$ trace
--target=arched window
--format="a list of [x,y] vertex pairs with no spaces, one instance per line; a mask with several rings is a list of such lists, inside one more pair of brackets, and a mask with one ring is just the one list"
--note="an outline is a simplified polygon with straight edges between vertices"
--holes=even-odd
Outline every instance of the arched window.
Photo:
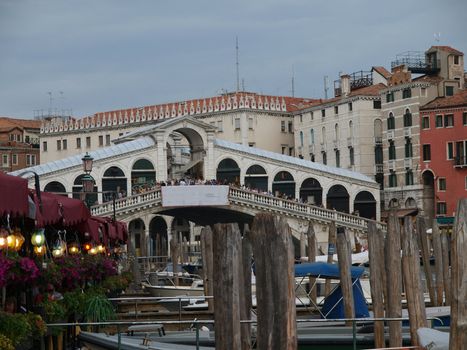
[[395,119],[393,114],[391,111],[391,114],[390,112],[387,120],[387,124],[388,130],[392,130],[395,129]]
[[339,127],[337,123],[335,125],[335,131],[334,140],[337,141],[339,140]]
[[409,109],[406,109],[404,115],[404,127],[408,127],[412,126],[412,114],[411,114]]
[[314,144],[315,142],[314,133],[314,129],[310,129],[310,144]]
[[352,139],[354,135],[353,134],[353,122],[351,121],[349,121],[349,135]]
[[303,131],[300,131],[300,146],[302,146],[303,148],[304,142],[304,138]]

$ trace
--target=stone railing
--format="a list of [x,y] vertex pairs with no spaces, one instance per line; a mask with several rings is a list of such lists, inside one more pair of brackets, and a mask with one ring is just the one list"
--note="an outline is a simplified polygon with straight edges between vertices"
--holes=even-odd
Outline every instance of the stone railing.
[[[235,205],[252,207],[257,210],[267,210],[305,220],[314,220],[321,221],[325,223],[335,221],[337,225],[343,226],[363,231],[367,231],[368,219],[357,216],[344,213],[294,201],[271,196],[251,191],[230,187],[229,192],[229,202]],[[159,206],[162,204],[161,193],[160,189],[159,189],[115,200],[115,210],[117,217],[122,215],[152,207]],[[100,216],[112,216],[114,209],[114,203],[111,201],[91,207],[91,215]],[[384,231],[386,230],[386,225],[377,221],[377,226]],[[188,195],[190,186],[186,186]]]

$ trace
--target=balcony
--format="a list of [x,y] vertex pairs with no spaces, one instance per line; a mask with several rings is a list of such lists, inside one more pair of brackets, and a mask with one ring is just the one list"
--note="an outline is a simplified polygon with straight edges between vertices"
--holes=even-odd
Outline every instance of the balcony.
[[405,127],[404,130],[404,137],[406,138],[410,138],[412,136],[411,131],[411,127]]
[[412,167],[412,158],[405,158],[404,161],[404,167],[407,169],[411,169]]
[[392,130],[388,130],[387,133],[387,139],[389,140],[393,140],[394,138],[394,130],[390,129]]
[[467,156],[460,156],[462,157],[458,157],[454,158],[454,167],[457,168],[467,168]]
[[382,137],[375,137],[375,144],[378,145],[382,145]]
[[394,160],[389,160],[388,162],[388,166],[389,170],[395,170],[396,168],[396,161]]

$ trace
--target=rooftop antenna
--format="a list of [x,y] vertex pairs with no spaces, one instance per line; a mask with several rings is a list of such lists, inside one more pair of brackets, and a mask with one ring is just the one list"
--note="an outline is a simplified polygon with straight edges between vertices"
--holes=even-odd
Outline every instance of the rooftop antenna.
[[242,91],[245,92],[245,81],[243,77],[242,80]]
[[238,92],[240,89],[239,72],[239,54],[238,39],[238,35],[236,38],[236,91]]
[[439,43],[441,34],[439,31],[438,33],[434,33],[434,38],[437,43]]
[[52,92],[50,91],[46,93],[49,95],[49,106],[48,113],[50,117],[52,114],[52,100],[53,102]]
[[328,97],[328,89],[329,91],[328,82],[328,77],[326,74],[324,77],[324,89],[325,99],[329,98]]
[[293,98],[295,94],[294,89],[294,67],[292,64],[292,80],[291,78],[292,92],[291,90],[292,94],[292,96]]

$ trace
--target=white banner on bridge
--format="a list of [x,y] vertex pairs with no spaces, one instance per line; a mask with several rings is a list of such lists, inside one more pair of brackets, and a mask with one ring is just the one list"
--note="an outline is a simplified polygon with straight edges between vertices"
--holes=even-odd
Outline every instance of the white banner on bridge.
[[165,207],[194,206],[211,206],[228,205],[229,203],[228,198],[229,186],[213,185],[190,185],[186,186],[161,186],[162,202],[162,206]]

